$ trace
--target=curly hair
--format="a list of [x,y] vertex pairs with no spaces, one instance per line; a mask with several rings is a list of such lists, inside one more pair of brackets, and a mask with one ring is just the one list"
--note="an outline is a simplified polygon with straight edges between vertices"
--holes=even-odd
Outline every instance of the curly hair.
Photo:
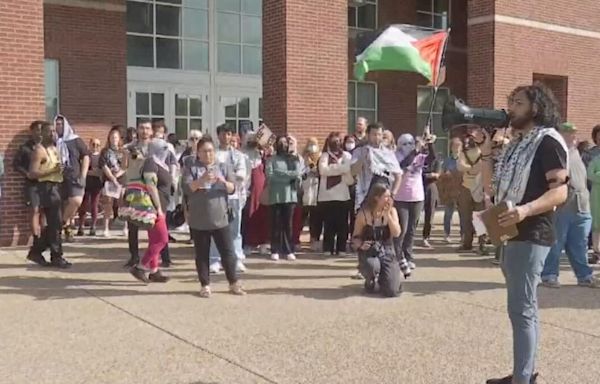
[[532,110],[534,105],[536,112],[532,119],[537,126],[552,127],[556,128],[560,125],[562,121],[559,109],[560,108],[559,104],[552,91],[547,86],[540,82],[534,82],[534,85],[520,86],[514,89],[509,96],[508,99],[509,104],[513,101],[514,97],[519,93],[523,92],[532,105]]

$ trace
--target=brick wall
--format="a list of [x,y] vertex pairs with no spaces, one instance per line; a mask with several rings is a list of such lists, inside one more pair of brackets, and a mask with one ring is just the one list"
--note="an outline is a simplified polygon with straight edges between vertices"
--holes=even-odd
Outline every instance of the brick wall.
[[[45,57],[59,60],[60,71],[60,110],[69,120],[78,134],[87,139],[93,136],[105,141],[108,127],[113,124],[126,124],[126,29],[124,8],[120,11],[99,9],[46,4],[44,10]],[[112,0],[112,4],[125,4],[124,0]]]
[[3,0],[0,4],[0,114],[3,118],[0,133],[0,151],[4,156],[6,174],[0,183],[2,196],[0,198],[0,246],[6,246],[26,243],[30,232],[27,223],[27,215],[23,205],[23,193],[22,178],[12,171],[12,161],[15,151],[27,138],[27,129],[32,120],[44,118],[43,19],[43,7],[42,0]]
[[285,131],[296,136],[302,145],[307,137],[314,136],[322,138],[332,131],[345,131],[347,124],[347,77],[346,73],[347,57],[346,47],[347,37],[347,0],[333,0],[322,2],[318,6],[302,0],[263,0],[263,34],[265,38],[263,42],[263,84],[265,121],[279,132]]

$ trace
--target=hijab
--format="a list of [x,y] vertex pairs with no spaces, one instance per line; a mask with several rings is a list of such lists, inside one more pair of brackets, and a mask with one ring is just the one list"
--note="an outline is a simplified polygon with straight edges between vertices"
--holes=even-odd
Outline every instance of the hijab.
[[169,166],[166,163],[168,157],[170,153],[169,145],[165,140],[156,138],[151,140],[148,146],[148,156],[153,158],[156,164],[165,169],[165,170],[169,170]]
[[399,155],[397,157],[400,162],[400,165],[403,169],[412,164],[413,161],[416,154],[416,142],[414,136],[408,133],[400,135],[397,141],[397,151]]
[[54,125],[56,128],[56,123],[59,118],[63,120],[63,135],[57,139],[57,143],[56,144],[62,161],[66,166],[70,165],[70,154],[68,148],[67,143],[78,138],[79,136],[75,134],[73,129],[65,116],[58,114],[54,119]]

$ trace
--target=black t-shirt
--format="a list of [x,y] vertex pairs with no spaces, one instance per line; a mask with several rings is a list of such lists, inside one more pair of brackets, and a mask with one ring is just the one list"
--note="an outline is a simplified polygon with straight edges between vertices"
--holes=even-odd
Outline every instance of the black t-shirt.
[[[32,156],[35,149],[36,144],[33,139],[29,139],[22,145],[20,147],[15,157],[13,162],[13,166],[16,171],[24,176],[23,171],[28,172],[30,165]],[[36,181],[27,179],[27,181],[32,183]]]
[[[561,169],[566,169],[567,154],[559,142],[552,137],[546,136],[540,144],[533,159],[531,167],[528,181],[523,198],[519,205],[528,203],[537,199],[549,190],[549,183],[546,178],[546,173],[552,170]],[[529,241],[539,245],[548,246],[552,246],[555,241],[555,235],[553,221],[554,215],[554,211],[552,210],[545,213],[527,218],[517,225],[519,235],[511,240],[520,241]]]
[[170,195],[171,191],[172,181],[171,175],[169,171],[161,166],[157,165],[153,158],[149,158],[145,160],[142,170],[142,173],[155,173],[157,176],[157,185],[156,185],[158,192],[162,210],[166,212],[169,203]]
[[75,180],[81,175],[81,162],[84,157],[91,155],[87,147],[84,142],[81,138],[77,137],[76,139],[65,142],[69,152],[69,166],[65,169],[63,174],[66,179]]

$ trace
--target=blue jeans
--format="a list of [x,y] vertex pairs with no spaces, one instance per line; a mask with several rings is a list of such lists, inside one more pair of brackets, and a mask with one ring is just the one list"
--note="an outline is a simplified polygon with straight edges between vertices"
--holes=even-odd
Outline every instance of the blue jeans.
[[[451,232],[451,226],[454,213],[457,207],[455,202],[451,202],[446,205],[445,204],[444,213],[444,219],[443,223],[444,227],[444,235],[449,236]],[[460,224],[460,233],[462,236],[463,230],[463,223],[461,219]]]
[[[245,203],[245,199],[240,200],[238,199],[229,199],[229,207],[231,207],[233,212],[233,220],[229,224],[234,247],[234,252],[237,260],[244,260],[245,256],[242,245],[241,227],[241,223],[243,203]],[[210,247],[210,264],[220,262],[221,258],[214,241],[212,241]]]
[[535,369],[535,360],[539,337],[537,289],[544,263],[549,251],[550,247],[538,245],[530,242],[509,241],[503,250],[501,266],[507,284],[507,308],[513,331],[513,378],[520,384],[528,384]]
[[583,282],[588,280],[593,276],[593,272],[589,265],[587,260],[588,242],[588,236],[591,229],[592,219],[590,213],[581,213],[557,210],[554,221],[557,240],[549,253],[541,276],[543,281],[558,281],[560,259],[563,249],[567,255],[568,259],[579,282]]

